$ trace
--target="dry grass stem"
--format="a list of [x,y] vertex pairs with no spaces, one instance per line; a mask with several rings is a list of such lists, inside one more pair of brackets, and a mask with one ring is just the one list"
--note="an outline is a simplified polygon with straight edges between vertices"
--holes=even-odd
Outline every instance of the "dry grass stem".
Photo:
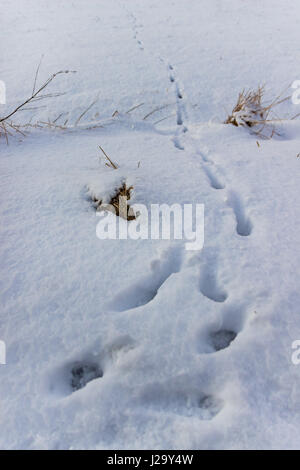
[[106,166],[107,166],[114,169],[118,169],[118,167],[110,158],[106,153],[103,148],[99,145],[99,148],[105,156],[109,163],[106,162]]
[[256,90],[243,91],[239,94],[237,102],[232,111],[228,116],[224,124],[231,124],[237,127],[241,126],[251,128],[253,133],[261,137],[267,138],[271,138],[278,133],[272,125],[268,130],[268,135],[264,135],[262,132],[268,124],[271,124],[277,121],[283,121],[280,119],[272,119],[271,113],[273,112],[274,107],[289,99],[290,97],[281,98],[282,94],[277,97],[274,101],[267,105],[263,102],[263,98],[265,90],[263,86],[259,86]]

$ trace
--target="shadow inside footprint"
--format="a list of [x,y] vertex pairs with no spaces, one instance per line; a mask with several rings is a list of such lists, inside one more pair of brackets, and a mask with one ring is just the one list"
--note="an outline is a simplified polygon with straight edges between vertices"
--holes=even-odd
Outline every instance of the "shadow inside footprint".
[[204,393],[194,388],[190,389],[183,385],[170,384],[164,383],[166,384],[152,384],[144,391],[142,393],[138,399],[138,403],[144,408],[150,408],[153,412],[174,414],[188,418],[198,418],[201,420],[211,420],[220,412],[223,407],[223,401],[219,397]]
[[222,409],[223,403],[221,400],[211,395],[208,395],[204,396],[199,400],[198,405],[201,410],[201,419],[204,420],[210,420],[216,416],[220,411]]
[[77,362],[79,363],[74,364],[70,372],[71,377],[70,378],[70,384],[73,392],[79,390],[83,388],[90,382],[95,379],[99,378],[103,376],[103,372],[97,363]]
[[207,167],[203,166],[205,174],[209,180],[210,184],[212,188],[217,190],[226,188],[225,187],[225,183],[224,185],[211,170]]
[[210,335],[210,341],[215,351],[219,351],[228,347],[231,343],[236,337],[237,333],[231,330],[228,330],[225,329],[214,332],[213,331]]
[[229,191],[227,202],[232,209],[235,215],[237,224],[236,229],[238,235],[243,236],[248,236],[251,234],[253,226],[251,220],[247,216],[245,210],[244,205],[239,195],[233,191]]
[[151,264],[152,273],[139,282],[128,289],[121,292],[117,296],[109,305],[109,307],[116,311],[120,312],[139,307],[148,303],[155,298],[159,289],[162,285],[172,274],[180,271],[182,260],[182,255],[181,250],[177,250],[171,249],[164,253],[161,259],[153,261]]
[[214,272],[206,268],[203,273],[200,279],[200,290],[202,294],[211,300],[218,302],[223,302],[227,299],[228,295],[225,291],[218,286],[216,276]]

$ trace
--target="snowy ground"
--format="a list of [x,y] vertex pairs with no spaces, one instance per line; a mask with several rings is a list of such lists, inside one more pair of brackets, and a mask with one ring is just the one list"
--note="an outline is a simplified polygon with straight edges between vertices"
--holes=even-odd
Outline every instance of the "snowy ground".
[[[1,78],[7,85],[7,105],[0,105],[0,115],[5,114],[31,92],[36,66],[44,53],[39,82],[60,69],[77,70],[76,75],[60,76],[51,86],[51,91],[68,91],[65,95],[47,101],[47,107],[19,115],[19,121],[54,119],[63,111],[71,126],[79,115],[97,96],[99,100],[84,117],[81,124],[102,121],[103,127],[91,130],[71,129],[67,131],[33,130],[27,138],[11,137],[8,145],[0,139],[1,205],[1,293],[0,338],[7,346],[7,365],[0,365],[0,448],[60,449],[76,448],[119,449],[147,448],[164,449],[299,448],[300,402],[300,366],[292,364],[292,341],[300,339],[299,244],[300,223],[299,182],[300,123],[296,120],[279,123],[281,137],[260,141],[244,129],[222,124],[241,90],[265,83],[271,99],[299,78],[300,7],[297,1],[191,0],[154,0],[50,1],[16,0],[1,3]],[[205,204],[205,242],[202,251],[186,251],[184,240],[99,240],[96,236],[97,216],[89,196],[91,190],[105,193],[112,181],[121,182],[124,177],[134,186],[133,202],[143,204]],[[294,116],[300,109],[290,100],[281,106],[280,116]],[[103,147],[120,168],[116,171],[105,166],[98,144]]]

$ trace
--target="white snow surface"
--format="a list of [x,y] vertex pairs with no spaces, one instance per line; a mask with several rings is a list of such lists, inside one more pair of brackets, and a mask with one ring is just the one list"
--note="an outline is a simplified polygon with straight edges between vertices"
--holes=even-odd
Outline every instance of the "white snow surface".
[[[53,119],[64,111],[72,126],[78,116],[98,96],[98,101],[84,116],[79,127],[64,131],[34,128],[28,136],[0,140],[1,282],[0,338],[7,344],[6,365],[0,365],[0,447],[4,449],[241,449],[300,448],[300,366],[292,364],[292,341],[300,339],[299,242],[300,224],[299,185],[300,121],[288,120],[277,124],[281,134],[270,140],[260,140],[245,129],[222,124],[241,90],[266,83],[267,97],[273,98],[299,78],[300,4],[293,0],[227,0],[146,0],[78,0],[68,1],[1,0],[1,78],[7,85],[7,105],[0,105],[0,115],[5,114],[31,92],[37,63],[44,54],[38,79],[40,83],[57,70],[77,70],[76,74],[57,77],[50,89],[67,93],[43,102],[47,107],[18,114],[17,122],[28,122],[28,115],[41,120]],[[101,240],[96,237],[97,215],[89,194],[108,197],[123,179],[134,186],[132,202],[142,204],[205,204],[205,243],[201,251],[186,251],[185,240]],[[300,109],[288,99],[277,112],[284,117],[296,115]],[[106,166],[99,144],[119,166],[116,171]],[[103,127],[84,129],[84,123],[103,123]]]

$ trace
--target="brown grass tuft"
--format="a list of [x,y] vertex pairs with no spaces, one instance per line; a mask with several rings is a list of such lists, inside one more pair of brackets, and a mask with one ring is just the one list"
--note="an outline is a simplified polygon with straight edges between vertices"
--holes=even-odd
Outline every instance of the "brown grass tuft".
[[117,189],[115,193],[111,198],[108,204],[103,204],[102,199],[98,199],[94,196],[92,199],[97,211],[107,210],[111,210],[113,212],[118,216],[123,218],[128,221],[137,219],[135,214],[134,214],[132,209],[127,202],[131,197],[131,191],[133,190],[133,186],[128,187],[124,181],[123,184]]
[[[263,98],[265,90],[263,86],[259,86],[256,90],[243,91],[239,94],[237,102],[232,111],[225,121],[225,124],[231,124],[237,127],[241,126],[245,127],[252,128],[253,133],[261,137],[267,138],[271,138],[274,134],[278,135],[273,124],[274,120],[270,114],[274,107],[290,98],[288,97],[280,100],[281,94],[273,101],[267,105],[263,102]],[[268,124],[271,124],[266,136],[262,132]]]

